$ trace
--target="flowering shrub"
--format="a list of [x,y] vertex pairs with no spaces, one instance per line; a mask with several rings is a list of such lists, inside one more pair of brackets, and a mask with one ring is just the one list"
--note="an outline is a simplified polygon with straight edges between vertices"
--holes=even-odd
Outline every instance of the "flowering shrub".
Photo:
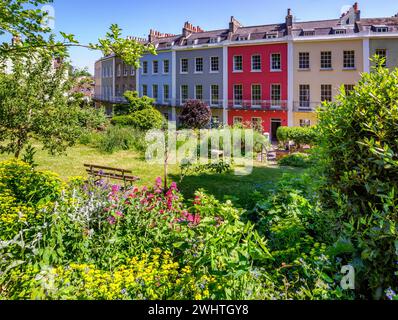
[[8,282],[13,284],[8,286],[9,294],[12,298],[25,299],[96,299],[101,300],[152,299],[210,299],[210,291],[216,290],[217,284],[214,277],[201,276],[198,280],[192,274],[192,270],[189,266],[181,267],[178,262],[174,262],[170,252],[163,252],[159,249],[155,249],[152,255],[143,254],[140,258],[130,258],[126,260],[126,264],[121,265],[111,271],[104,271],[91,264],[80,264],[72,263],[66,267],[49,268],[41,270],[33,266],[28,267],[24,274],[14,269]]
[[[81,178],[72,179],[58,198],[42,210],[41,220],[18,220],[18,230],[13,237],[4,237],[4,229],[1,229],[0,253],[3,258],[0,262],[0,298],[11,299],[285,299],[333,299],[350,297],[337,287],[340,262],[328,254],[327,246],[316,241],[310,234],[312,214],[314,209],[305,197],[280,190],[277,194],[259,203],[256,212],[259,218],[256,224],[243,219],[245,211],[234,207],[230,201],[223,203],[202,192],[197,192],[193,200],[184,200],[175,182],[164,191],[162,179],[157,178],[153,187],[135,187],[125,190],[116,185],[110,185],[104,181],[87,183]],[[13,206],[15,199],[5,194],[7,205]]]

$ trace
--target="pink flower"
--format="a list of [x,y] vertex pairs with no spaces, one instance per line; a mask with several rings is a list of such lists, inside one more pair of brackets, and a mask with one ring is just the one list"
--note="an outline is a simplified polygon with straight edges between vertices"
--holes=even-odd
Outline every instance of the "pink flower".
[[116,216],[123,218],[124,216],[122,212],[118,211],[114,214],[116,214]]
[[113,216],[109,216],[107,220],[110,225],[115,225],[116,224],[116,220]]
[[121,187],[117,185],[113,185],[112,188],[112,193],[114,193],[114,194],[118,192],[119,192],[120,188]]
[[162,216],[165,212],[164,210],[160,210],[159,212]]
[[109,212],[110,210],[110,208],[104,208],[105,213],[106,212]]
[[177,186],[176,182],[172,182],[171,187],[170,185],[170,190],[178,190],[177,187]]
[[159,177],[155,180],[157,181],[155,182],[157,187],[161,187],[162,185],[162,179],[163,178]]
[[148,187],[145,186],[142,188],[142,192],[147,192],[148,191]]

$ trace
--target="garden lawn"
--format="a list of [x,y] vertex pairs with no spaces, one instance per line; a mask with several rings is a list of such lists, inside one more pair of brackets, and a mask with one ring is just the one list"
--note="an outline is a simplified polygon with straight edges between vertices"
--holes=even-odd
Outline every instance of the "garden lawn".
[[[255,161],[255,166],[252,174],[247,176],[236,176],[232,173],[218,174],[200,174],[185,177],[182,183],[180,183],[180,171],[178,165],[171,165],[169,168],[169,179],[177,182],[180,189],[186,199],[192,198],[195,191],[201,188],[218,199],[223,200],[231,199],[235,205],[246,207],[251,207],[256,201],[256,191],[262,194],[272,189],[277,181],[281,178],[284,173],[294,173],[299,175],[302,170],[287,168],[271,167]],[[85,163],[132,170],[133,174],[140,177],[139,185],[152,185],[157,177],[163,177],[163,165],[153,165],[146,163],[145,159],[138,153],[130,150],[124,151],[119,151],[112,154],[104,154],[94,148],[82,145],[79,145],[68,149],[66,155],[56,156],[49,155],[46,151],[42,151],[39,145],[36,145],[37,152],[35,156],[35,160],[38,165],[38,169],[52,171],[60,175],[62,179],[66,180],[70,177],[79,176],[86,176],[86,172],[84,166]],[[9,155],[0,155],[0,161],[13,158]]]

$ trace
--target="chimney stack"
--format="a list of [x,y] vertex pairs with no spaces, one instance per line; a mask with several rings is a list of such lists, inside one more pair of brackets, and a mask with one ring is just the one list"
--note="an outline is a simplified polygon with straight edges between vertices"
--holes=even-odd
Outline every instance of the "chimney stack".
[[154,40],[167,37],[175,36],[174,34],[166,33],[162,33],[156,30],[152,29],[150,29],[150,32],[148,36],[148,41],[152,43]]
[[197,33],[204,32],[204,30],[199,27],[201,26],[193,26],[193,24],[185,21],[184,26],[182,30],[182,33],[185,38],[189,36],[189,35],[193,33]]
[[291,31],[293,26],[293,17],[290,7],[287,11],[287,15],[285,19],[286,27],[288,36],[289,35],[291,35]]
[[232,16],[231,17],[229,25],[229,32],[234,33],[236,32],[239,27],[242,27],[241,23],[236,19],[234,18],[236,17]]

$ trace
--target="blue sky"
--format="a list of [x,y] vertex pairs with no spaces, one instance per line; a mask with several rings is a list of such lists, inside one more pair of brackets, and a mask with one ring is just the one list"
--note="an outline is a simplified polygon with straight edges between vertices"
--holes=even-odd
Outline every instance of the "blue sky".
[[[226,0],[135,0],[55,0],[55,32],[62,31],[75,34],[81,43],[95,42],[98,38],[104,35],[111,24],[116,23],[122,27],[125,35],[131,35],[146,37],[150,28],[169,33],[180,33],[184,22],[189,21],[195,25],[199,25],[205,30],[227,28],[230,16],[234,16],[244,25],[256,25],[283,22],[287,8],[291,8],[295,17],[299,21],[327,19],[338,18],[343,6],[352,5],[356,0]],[[391,16],[398,13],[398,0],[358,0],[359,6],[362,12],[362,17],[382,17]],[[94,63],[102,53],[80,48],[73,48],[71,52],[72,63],[79,67],[88,67],[92,72]]]

